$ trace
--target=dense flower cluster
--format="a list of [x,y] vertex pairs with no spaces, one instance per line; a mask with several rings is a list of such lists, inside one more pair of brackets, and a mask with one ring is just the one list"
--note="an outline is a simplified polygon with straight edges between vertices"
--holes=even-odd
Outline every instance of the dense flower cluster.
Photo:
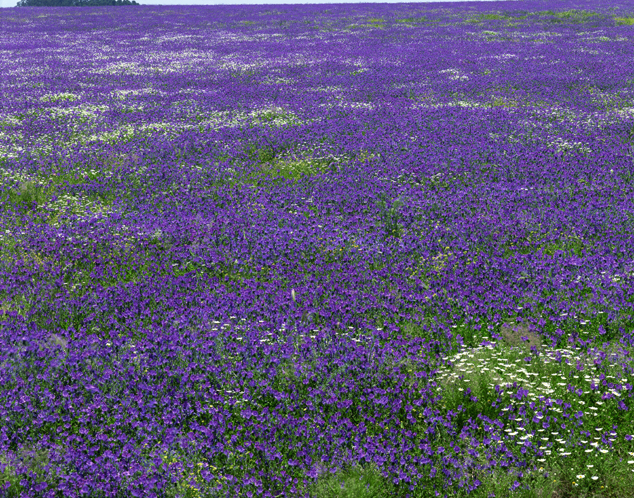
[[[631,347],[634,343],[634,124],[633,13],[625,3],[580,0],[445,4],[336,5],[17,9],[0,11],[0,376],[0,496],[62,496],[309,496],[314,482],[344,468],[374,469],[395,496],[436,496],[477,490],[488,471],[507,470],[514,490],[552,454],[608,452],[633,431]],[[495,352],[497,344],[517,345],[512,360]],[[614,425],[600,424],[600,410],[609,408]],[[591,464],[574,478],[592,484]]]

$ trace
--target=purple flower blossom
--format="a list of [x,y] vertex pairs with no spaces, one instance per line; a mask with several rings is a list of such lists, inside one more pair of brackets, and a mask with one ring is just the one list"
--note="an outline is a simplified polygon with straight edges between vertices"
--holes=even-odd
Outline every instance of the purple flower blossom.
[[[516,366],[530,371],[546,354],[541,346],[590,346],[575,317],[589,316],[602,342],[620,338],[625,349],[634,343],[623,322],[630,313],[632,163],[626,112],[600,92],[627,92],[627,71],[606,52],[595,53],[595,39],[568,21],[535,27],[551,14],[522,21],[500,38],[499,17],[487,18],[490,7],[432,9],[359,4],[345,6],[241,6],[238,22],[232,6],[90,12],[61,7],[60,16],[41,15],[39,8],[21,9],[2,19],[4,47],[0,142],[0,455],[16,475],[10,493],[27,496],[164,496],[166,488],[200,489],[200,495],[297,496],[306,485],[356,466],[373,468],[399,489],[445,496],[479,488],[477,457],[487,454],[490,466],[526,468],[540,450],[528,439],[520,445],[503,431],[509,422],[534,435],[535,424],[555,431],[582,425],[584,417],[561,399],[537,400],[523,381],[491,387],[462,375],[466,387],[452,398],[438,372],[456,350],[514,340],[532,353]],[[606,403],[627,411],[630,386],[598,372],[613,361],[608,353],[579,362],[557,351],[555,361],[600,377],[590,384]],[[621,35],[610,10],[597,1],[600,28],[607,48]],[[571,43],[572,50],[540,49],[542,29]],[[584,391],[570,377],[566,397]],[[631,43],[617,49],[623,61],[632,56]],[[521,331],[509,332],[503,324],[511,319]],[[542,4],[528,2],[526,9],[543,11]]]

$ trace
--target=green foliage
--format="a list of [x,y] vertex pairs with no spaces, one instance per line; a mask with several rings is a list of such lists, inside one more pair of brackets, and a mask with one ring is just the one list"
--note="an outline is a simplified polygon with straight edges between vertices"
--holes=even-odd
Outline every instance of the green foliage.
[[573,22],[584,22],[589,19],[600,15],[596,13],[580,10],[572,9],[572,10],[554,13],[554,16],[561,19],[569,20]]
[[269,162],[273,160],[276,156],[276,154],[274,150],[270,148],[263,148],[258,150],[258,158],[260,162]]
[[335,473],[323,472],[313,485],[310,496],[315,496],[321,498],[382,498],[390,495],[389,490],[389,481],[382,476],[376,467],[371,465],[363,467],[357,464],[347,466]]
[[481,16],[481,19],[486,20],[502,20],[507,18],[507,16],[496,14],[485,14]]
[[[50,463],[49,450],[26,447],[17,451],[17,457],[19,462],[28,469],[36,474],[41,476],[46,475],[45,468]],[[25,490],[21,483],[22,478],[17,475],[16,470],[17,464],[12,465],[6,455],[0,454],[0,464],[6,464],[4,471],[0,471],[0,489],[5,489],[6,483],[10,484],[8,490],[5,490],[7,498],[20,497]],[[51,469],[49,482],[55,482],[58,478],[58,473],[53,469]]]
[[616,25],[621,25],[630,26],[634,25],[634,17],[616,17],[615,19]]
[[9,192],[8,197],[9,202],[16,205],[21,205],[29,207],[36,206],[40,204],[43,204],[49,200],[49,193],[45,187],[33,181],[27,181],[19,186],[17,190]]
[[584,252],[591,252],[594,248],[594,244],[590,241],[585,240],[574,233],[563,233],[555,234],[545,233],[540,225],[534,230],[525,231],[525,235],[508,241],[502,244],[503,256],[505,259],[517,257],[515,255],[524,255],[536,253],[540,251],[550,256],[554,256],[556,254],[582,256]]
[[383,19],[373,18],[367,20],[368,24],[364,26],[369,27],[378,28],[382,28],[384,27],[384,23],[385,21]]
[[476,420],[479,415],[485,416],[491,419],[497,419],[499,414],[499,409],[495,407],[495,403],[498,397],[494,389],[489,384],[489,379],[484,376],[478,376],[475,381],[468,383],[467,390],[461,391],[449,390],[444,398],[446,409],[456,413],[452,423],[457,433],[460,433],[467,423],[472,420]]
[[385,194],[380,194],[378,205],[380,210],[379,217],[384,229],[385,235],[388,238],[392,237],[399,238],[401,234],[401,230],[399,224],[400,215],[398,210],[403,204],[403,200],[397,199],[389,208]]
[[556,498],[560,496],[576,496],[574,495],[559,495],[557,489],[561,489],[543,469],[530,472],[525,472],[522,480],[525,484],[511,492],[514,483],[518,481],[517,471],[504,468],[496,468],[492,471],[477,471],[476,475],[482,483],[481,487],[468,495],[460,493],[459,497],[468,496],[472,498],[506,497],[511,498]]
[[495,98],[491,105],[493,106],[491,107],[516,107],[518,106],[517,102],[503,99],[498,97],[499,98]]

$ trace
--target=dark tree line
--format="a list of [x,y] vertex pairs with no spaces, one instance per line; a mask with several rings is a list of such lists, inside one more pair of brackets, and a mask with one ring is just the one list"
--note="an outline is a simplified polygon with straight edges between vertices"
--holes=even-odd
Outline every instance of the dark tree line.
[[131,5],[139,5],[136,1],[132,0],[20,0],[17,4],[18,7],[26,7],[30,6],[37,7],[70,6],[98,6]]

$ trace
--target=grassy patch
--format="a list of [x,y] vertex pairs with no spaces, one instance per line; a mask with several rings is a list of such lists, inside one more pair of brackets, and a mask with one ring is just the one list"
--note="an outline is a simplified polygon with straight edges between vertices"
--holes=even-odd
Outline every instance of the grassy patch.
[[496,97],[491,104],[492,108],[493,107],[514,108],[519,106],[520,105],[517,101],[504,99],[500,97]]
[[419,24],[421,24],[433,22],[440,22],[438,21],[429,19],[423,16],[419,16],[421,17],[412,17],[396,19],[397,24],[398,23]]
[[339,173],[347,158],[349,162],[355,160],[363,164],[375,159],[376,155],[367,151],[360,151],[343,160],[336,160],[331,157],[316,158],[304,157],[289,153],[283,148],[278,148],[271,146],[264,146],[248,145],[246,151],[248,160],[255,163],[254,167],[245,168],[236,162],[236,169],[232,168],[227,176],[214,182],[218,186],[243,184],[260,185],[265,185],[272,181],[273,183],[286,182],[297,183],[303,179],[331,173]]
[[381,498],[386,496],[390,496],[390,492],[393,492],[388,480],[385,479],[374,465],[365,465],[355,464],[353,465],[348,465],[334,473],[323,471],[309,489],[310,496],[315,496],[321,498]]
[[522,255],[533,254],[540,251],[547,255],[552,256],[556,254],[581,256],[583,252],[592,250],[594,246],[591,242],[586,241],[574,233],[566,234],[550,235],[539,230],[530,230],[524,235],[506,243],[502,246],[504,253],[504,258],[512,258],[517,254]]
[[622,25],[629,26],[634,25],[634,17],[615,17],[615,19],[616,25],[620,26]]
[[[64,169],[54,166],[47,174],[37,173],[22,178],[17,187],[10,190],[5,195],[4,202],[21,212],[30,213],[41,222],[56,226],[61,217],[84,214],[89,208],[93,213],[106,211],[111,208],[115,199],[121,197],[121,193],[114,192],[109,188],[103,188],[103,184],[109,181],[116,172],[138,164],[139,158],[133,155],[121,155],[117,156],[96,156],[72,170]],[[100,188],[91,188],[94,184]]]

